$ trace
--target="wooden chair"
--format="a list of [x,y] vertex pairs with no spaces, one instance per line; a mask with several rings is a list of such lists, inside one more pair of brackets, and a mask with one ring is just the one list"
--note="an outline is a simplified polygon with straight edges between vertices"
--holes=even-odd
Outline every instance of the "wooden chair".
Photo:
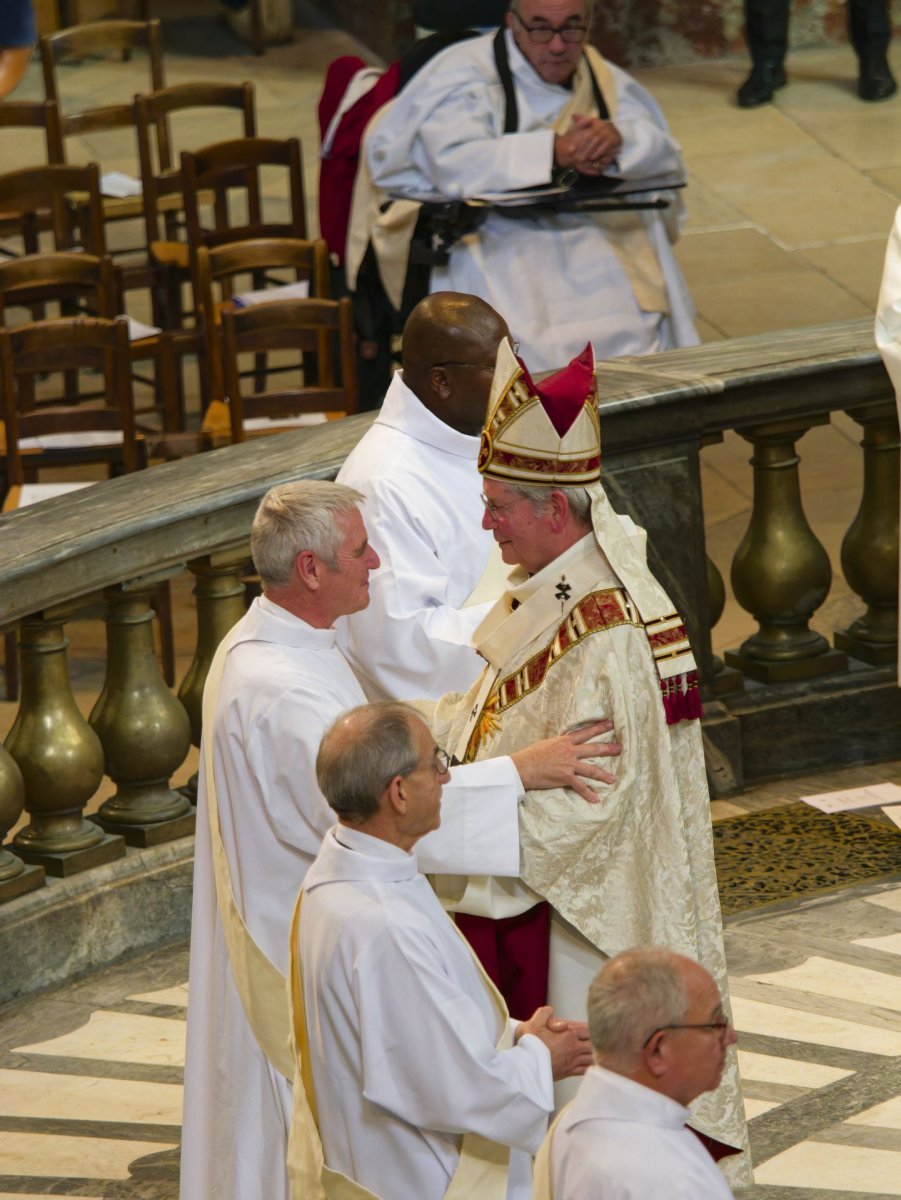
[[10,134],[9,142],[18,137],[18,143],[13,147],[3,147],[7,151],[3,156],[6,161],[19,160],[23,137],[27,135],[31,150],[36,140],[27,131],[42,130],[43,151],[29,155],[28,159],[34,158],[34,165],[61,161],[62,144],[57,105],[52,101],[34,101],[4,100],[0,107],[0,131],[18,131]]
[[[257,238],[308,238],[300,142],[295,138],[284,140],[254,137],[218,143],[193,152],[182,152],[181,163],[187,240],[193,254],[201,244],[208,247]],[[263,172],[277,170],[285,179],[289,210],[287,219],[274,219],[272,213],[264,213]],[[206,195],[212,198],[211,204],[204,203]]]
[[[352,413],[358,411],[352,304],[346,297],[336,301],[309,299],[284,300],[237,309],[232,300],[223,305],[221,348],[225,386],[229,405],[231,441],[242,442],[248,429],[244,422],[266,420],[261,431],[276,431],[279,426],[273,418],[285,419],[283,425],[297,422],[299,414],[331,412]],[[305,373],[299,385],[258,393],[248,393],[240,368],[240,355],[276,351],[315,352],[318,375],[312,380]]]
[[[240,123],[240,133],[246,137],[254,137],[256,130],[253,86],[248,83],[233,85],[200,82],[178,85],[134,98],[134,110],[142,183],[145,232],[149,260],[154,272],[152,291],[154,323],[170,331],[181,328],[183,323],[181,288],[189,279],[189,254],[184,225],[181,170],[173,152],[173,116],[181,128],[202,110],[209,121],[210,109],[229,123]],[[191,336],[176,347],[181,354],[198,352],[197,336]]]
[[30,167],[0,175],[0,212],[8,228],[15,224],[25,252],[33,252],[37,249],[40,229],[48,229],[53,250],[72,250],[80,247],[94,255],[102,255],[106,249],[97,165],[92,163],[85,166],[72,166],[57,164]]
[[[203,335],[211,402],[222,402],[226,396],[219,350],[219,315],[223,303],[249,286],[252,290],[272,290],[272,300],[281,299],[279,285],[306,283],[309,298],[329,299],[329,270],[328,249],[323,239],[313,241],[283,238],[263,238],[225,244],[209,249],[202,245],[197,251],[195,307]],[[258,363],[257,390],[265,386],[259,370],[265,370],[265,363]],[[305,366],[309,369],[314,365],[309,360]]]
[[[164,68],[159,21],[116,20],[91,22],[74,26],[39,38],[41,61],[46,98],[56,104],[59,111],[61,153],[58,162],[68,162],[68,140],[75,137],[88,137],[96,144],[98,136],[127,133],[125,141],[134,166],[128,173],[137,178],[140,170],[134,129],[133,98],[137,91],[156,91],[165,86]],[[59,71],[59,64],[66,59],[78,60],[102,54],[130,61],[135,51],[146,51],[146,74],[137,73],[135,61],[123,62],[119,95],[114,99],[104,95],[104,103],[78,107],[64,101]],[[112,252],[120,270],[123,291],[150,287],[146,271],[147,245],[142,243]],[[124,220],[143,221],[142,196],[103,196],[102,217],[105,223]],[[117,161],[123,159],[122,145],[117,143],[115,153]],[[136,254],[139,261],[130,263],[121,256]]]

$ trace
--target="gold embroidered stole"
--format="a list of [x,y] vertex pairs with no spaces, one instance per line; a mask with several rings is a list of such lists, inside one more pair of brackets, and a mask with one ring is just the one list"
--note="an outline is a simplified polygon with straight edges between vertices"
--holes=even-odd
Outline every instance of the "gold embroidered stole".
[[[303,894],[301,889],[292,919],[289,981],[293,1037],[298,1066],[295,1076],[293,1117],[288,1152],[288,1166],[292,1200],[378,1200],[374,1193],[325,1164],[310,1060],[308,1028],[303,990],[303,975],[298,946],[299,925]],[[443,1200],[506,1200],[510,1147],[470,1132],[463,1135],[458,1164]],[[512,1047],[512,1033],[506,1004],[463,935],[448,917],[450,925],[466,947],[480,978],[490,995],[501,1021],[502,1032],[496,1048],[501,1051]]]

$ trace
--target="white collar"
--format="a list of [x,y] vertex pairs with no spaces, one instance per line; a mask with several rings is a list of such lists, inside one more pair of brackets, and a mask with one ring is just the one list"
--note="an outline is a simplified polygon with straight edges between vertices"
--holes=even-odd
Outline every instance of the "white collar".
[[306,648],[324,652],[333,649],[336,643],[336,632],[334,628],[322,629],[313,627],[264,595],[256,598],[235,631],[232,646],[249,641],[271,642],[297,648]]
[[330,829],[324,838],[319,852],[305,879],[304,888],[307,892],[325,883],[363,881],[400,882],[415,879],[419,873],[415,856],[387,842],[341,824]]
[[399,370],[394,375],[374,424],[396,429],[420,442],[473,463],[477,461],[480,438],[457,431],[434,415],[403,382],[402,374]]
[[[669,1097],[627,1077],[599,1066],[592,1066],[585,1075],[580,1087],[578,1104],[572,1112],[572,1124],[601,1117],[607,1120],[638,1123],[676,1130],[683,1129],[690,1116],[690,1110]],[[585,1112],[581,1108],[584,1097]]]

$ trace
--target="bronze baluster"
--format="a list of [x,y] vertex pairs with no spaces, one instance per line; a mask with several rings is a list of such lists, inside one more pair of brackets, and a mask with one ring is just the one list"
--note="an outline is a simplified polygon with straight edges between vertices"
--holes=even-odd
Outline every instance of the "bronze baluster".
[[835,633],[835,645],[850,655],[873,665],[891,664],[897,660],[899,557],[899,432],[897,411],[894,402],[886,402],[848,413],[863,429],[863,489],[859,510],[843,541],[841,555],[842,568],[849,586],[867,605],[867,611],[846,629]]
[[43,866],[25,864],[22,859],[3,847],[2,843],[9,831],[18,820],[24,808],[25,787],[21,772],[15,762],[4,748],[0,746],[0,904],[44,885],[45,873]]
[[154,648],[150,601],[159,580],[147,580],[138,585],[121,584],[105,589],[108,656],[104,687],[89,719],[103,746],[107,772],[117,786],[116,795],[99,807],[98,820],[106,830],[120,832],[129,844],[146,847],[193,833],[193,813],[184,797],[169,786],[170,776],[184,760],[190,746],[190,724],[184,708],[164,683]]
[[122,838],[108,835],[94,823],[84,819],[83,809],[102,781],[104,765],[103,749],[98,738],[76,706],[65,661],[68,641],[63,632],[63,623],[70,610],[64,615],[58,611],[28,617],[20,627],[21,698],[18,716],[4,744],[21,771],[25,786],[25,807],[32,820],[15,836],[12,847],[26,862],[42,864],[50,875],[69,875],[122,856],[126,849]]
[[846,655],[830,648],[824,636],[809,628],[809,619],[825,600],[831,581],[831,568],[827,553],[810,528],[801,503],[795,442],[813,425],[828,422],[827,416],[769,424],[739,433],[753,445],[754,496],[750,524],[736,552],[730,577],[737,601],[759,622],[759,630],[744,642],[739,651],[726,651],[725,662],[752,678],[767,683],[802,679],[848,669]]
[[[199,748],[202,729],[202,705],[203,691],[214,654],[221,640],[245,611],[245,589],[241,574],[249,556],[245,553],[239,560],[232,553],[228,556],[211,556],[189,562],[188,568],[196,578],[194,592],[197,608],[197,642],[194,656],[177,694],[190,718],[192,743]],[[196,804],[197,779],[196,773],[181,791]]]

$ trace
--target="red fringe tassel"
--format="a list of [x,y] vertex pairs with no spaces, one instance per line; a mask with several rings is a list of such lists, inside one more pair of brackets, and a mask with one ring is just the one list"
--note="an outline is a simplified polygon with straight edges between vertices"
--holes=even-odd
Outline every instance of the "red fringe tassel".
[[698,675],[695,670],[686,674],[672,677],[661,681],[662,700],[668,725],[674,725],[683,720],[699,719],[703,714],[698,685]]

